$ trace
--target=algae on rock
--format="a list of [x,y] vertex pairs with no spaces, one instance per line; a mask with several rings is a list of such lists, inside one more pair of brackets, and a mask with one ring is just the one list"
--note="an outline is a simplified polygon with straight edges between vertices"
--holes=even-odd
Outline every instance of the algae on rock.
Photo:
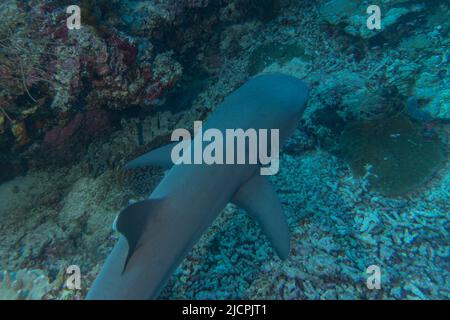
[[400,195],[410,191],[427,181],[444,160],[444,144],[436,137],[426,137],[419,126],[411,122],[404,116],[400,115],[392,118],[358,123],[348,126],[344,131],[340,140],[340,145],[343,155],[349,162],[354,172],[360,176],[367,176],[373,189],[387,195]]

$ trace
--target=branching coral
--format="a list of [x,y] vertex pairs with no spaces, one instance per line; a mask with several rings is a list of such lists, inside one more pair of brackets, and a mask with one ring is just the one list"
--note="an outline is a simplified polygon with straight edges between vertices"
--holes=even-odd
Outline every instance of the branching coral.
[[39,66],[45,63],[43,60],[53,59],[55,55],[50,52],[48,48],[52,42],[49,38],[45,41],[36,39],[30,35],[16,34],[11,33],[5,38],[0,41],[0,67],[1,75],[0,80],[4,83],[14,85],[20,84],[24,91],[33,102],[37,102],[36,98],[30,93],[29,87],[37,83],[42,81],[52,86],[55,84],[55,80],[49,70],[45,70]]
[[4,108],[0,106],[0,110],[2,114],[3,112],[3,116],[11,122],[13,122],[12,118],[10,117]]

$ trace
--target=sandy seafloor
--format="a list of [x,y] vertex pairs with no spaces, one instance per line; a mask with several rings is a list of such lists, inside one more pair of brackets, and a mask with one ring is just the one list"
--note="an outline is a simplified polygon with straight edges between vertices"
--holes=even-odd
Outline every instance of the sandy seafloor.
[[[399,196],[386,196],[372,190],[368,180],[353,173],[348,162],[338,157],[311,137],[311,130],[319,137],[323,128],[311,122],[313,111],[325,101],[331,87],[339,91],[334,81],[349,81],[361,76],[373,87],[383,80],[404,84],[409,74],[405,64],[421,63],[422,71],[431,73],[436,64],[429,60],[443,52],[448,55],[448,40],[441,40],[432,51],[421,57],[414,47],[406,48],[408,58],[397,57],[399,43],[391,44],[382,51],[373,50],[358,60],[349,56],[339,37],[329,38],[322,30],[317,15],[300,9],[282,11],[278,19],[264,25],[251,21],[234,25],[222,33],[224,49],[234,41],[240,42],[248,53],[267,41],[286,41],[293,38],[302,43],[314,59],[294,55],[263,67],[263,72],[283,72],[298,76],[311,84],[320,81],[326,85],[314,87],[303,125],[311,129],[307,132],[300,126],[282,153],[279,174],[270,178],[279,194],[291,231],[291,254],[286,261],[279,260],[258,225],[240,209],[232,205],[227,206],[182,263],[161,294],[160,299],[450,299],[449,245],[450,175],[448,159],[420,185]],[[32,170],[0,185],[0,270],[7,270],[0,278],[0,297],[10,298],[83,299],[118,236],[111,229],[112,222],[119,211],[131,201],[144,199],[164,175],[164,170],[156,168],[142,169],[126,174],[121,169],[126,161],[144,151],[138,144],[135,124],[136,119],[123,119],[122,127],[107,136],[92,142],[87,153],[79,163]],[[179,126],[190,126],[203,106],[211,110],[248,75],[249,54],[226,57],[188,111],[172,112],[165,110],[145,119],[144,133],[148,143]],[[82,289],[73,291],[65,288],[66,266],[80,265],[82,276]],[[372,265],[380,266],[382,275],[380,291],[366,288],[366,268]],[[20,270],[35,274],[30,283],[23,284],[25,293],[13,287],[14,273]],[[422,25],[424,34],[434,32],[434,25]],[[343,90],[344,96],[356,90]],[[448,133],[448,128],[442,126],[439,130]],[[157,116],[158,128],[154,129]]]

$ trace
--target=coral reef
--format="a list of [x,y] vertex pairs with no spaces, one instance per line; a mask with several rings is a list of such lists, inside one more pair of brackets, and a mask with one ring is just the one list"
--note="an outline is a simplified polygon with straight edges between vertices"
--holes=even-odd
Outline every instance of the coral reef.
[[[121,110],[135,106],[150,107],[158,103],[158,99],[173,87],[182,74],[182,66],[176,61],[172,51],[154,53],[152,44],[147,41],[138,46],[136,38],[131,37],[115,28],[112,21],[99,32],[98,26],[88,19],[88,23],[81,30],[71,31],[66,29],[64,7],[50,1],[46,2],[29,1],[25,4],[20,1],[10,0],[1,3],[0,18],[5,22],[0,29],[1,41],[0,61],[1,79],[0,97],[2,114],[1,122],[2,150],[12,149],[16,157],[24,158],[32,155],[43,141],[43,148],[57,144],[60,148],[60,155],[71,149],[71,143],[64,143],[77,131],[84,131],[83,135],[91,137],[83,142],[78,141],[78,145],[88,145],[95,135],[99,136],[104,128],[104,124],[92,124],[92,113],[102,113],[101,117],[105,118],[111,117],[100,110]],[[91,131],[98,128],[97,132]]]
[[[373,47],[381,45],[396,44],[400,42],[396,48],[400,54],[399,58],[393,59],[385,64],[387,82],[398,87],[401,94],[405,96],[414,95],[423,102],[423,108],[437,119],[448,119],[448,89],[446,84],[448,80],[448,41],[449,24],[442,19],[441,11],[448,9],[448,5],[441,1],[437,1],[433,4],[420,1],[380,1],[379,5],[383,13],[382,26],[381,30],[371,30],[366,27],[365,4],[342,0],[333,0],[323,4],[320,9],[323,19],[336,28],[359,38],[363,44],[367,43]],[[393,58],[393,53],[388,54]],[[373,41],[368,41],[374,37]]]
[[[0,4],[0,204],[0,270],[21,270],[0,275],[0,297],[8,299],[82,299],[118,237],[110,228],[115,215],[129,202],[144,199],[165,173],[161,168],[148,168],[126,173],[121,169],[127,161],[166,142],[174,128],[192,128],[192,121],[205,119],[225,96],[257,73],[283,72],[304,79],[311,87],[311,96],[301,124],[283,150],[279,175],[271,178],[281,199],[292,233],[292,253],[286,262],[278,260],[255,222],[233,205],[227,207],[175,273],[160,297],[171,299],[449,299],[449,185],[448,146],[450,109],[449,98],[449,20],[441,13],[449,11],[447,1],[381,0],[382,30],[367,29],[367,2],[348,0],[289,1],[285,0],[242,0],[76,1],[86,13],[81,30],[66,30],[65,2],[60,0],[38,1],[3,0]],[[66,266],[78,264],[83,274],[82,291],[65,288]],[[367,266],[375,264],[382,268],[382,290],[369,291],[365,285]]]
[[362,2],[358,3],[353,1],[343,0],[331,0],[323,3],[320,8],[321,14],[325,21],[334,26],[341,25],[343,29],[348,34],[366,39],[374,37],[382,33],[386,35],[396,30],[400,21],[410,21],[426,8],[425,4],[416,1],[394,0],[382,0],[377,3],[383,12],[382,29],[376,32],[366,27],[367,14],[365,15],[368,5]]
[[51,288],[48,278],[41,270],[27,270],[23,269],[16,272],[12,272],[4,271],[0,273],[0,300],[39,300],[47,298],[47,294],[50,292]]

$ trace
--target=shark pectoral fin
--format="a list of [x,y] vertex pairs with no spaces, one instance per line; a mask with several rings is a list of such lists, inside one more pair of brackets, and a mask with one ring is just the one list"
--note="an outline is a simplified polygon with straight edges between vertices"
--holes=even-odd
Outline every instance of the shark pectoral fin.
[[126,238],[129,248],[127,257],[122,272],[123,273],[126,269],[129,260],[139,246],[139,242],[147,224],[149,217],[154,213],[155,209],[161,201],[160,199],[150,199],[135,203],[122,210],[116,219],[114,224],[117,231],[121,233]]
[[245,210],[260,223],[263,230],[271,242],[278,256],[283,260],[288,257],[290,249],[290,234],[288,225],[285,219],[280,201],[272,185],[265,176],[256,175],[242,185],[233,197],[232,202]]
[[173,148],[178,142],[174,143],[171,143],[162,147],[153,150],[131,161],[125,165],[124,169],[130,169],[148,166],[157,166],[166,168],[170,168],[174,164],[171,158],[171,153]]

